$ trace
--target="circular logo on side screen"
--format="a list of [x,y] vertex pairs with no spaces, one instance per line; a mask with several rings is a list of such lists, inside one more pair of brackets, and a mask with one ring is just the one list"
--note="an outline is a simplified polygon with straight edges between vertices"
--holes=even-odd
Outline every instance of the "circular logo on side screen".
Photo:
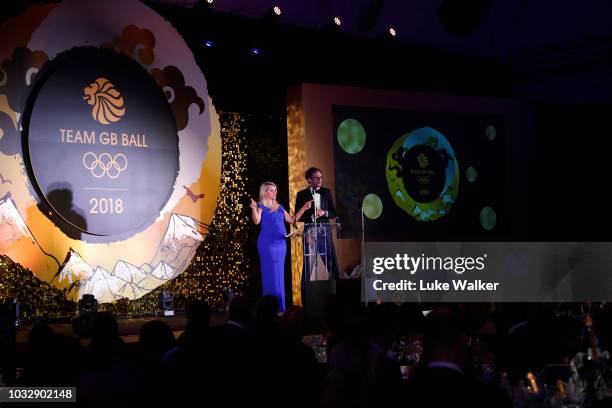
[[[28,100],[24,121],[24,134],[29,170],[33,185],[54,216],[70,226],[88,234],[108,237],[108,241],[124,238],[145,228],[157,218],[172,193],[179,168],[178,136],[174,118],[164,93],[141,65],[125,56],[110,50],[94,48],[77,48],[60,55],[38,75],[35,87]],[[64,223],[58,223],[59,228],[65,228]]]
[[453,149],[444,135],[432,128],[422,128],[403,135],[397,139],[387,154],[386,176],[390,192],[396,204],[414,218],[419,221],[434,221],[447,214],[450,210],[457,197],[459,180],[458,165]]

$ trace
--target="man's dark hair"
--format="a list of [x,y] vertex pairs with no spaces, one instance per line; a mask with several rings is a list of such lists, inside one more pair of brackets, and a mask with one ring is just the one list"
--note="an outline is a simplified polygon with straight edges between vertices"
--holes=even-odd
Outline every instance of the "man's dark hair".
[[322,173],[322,172],[319,168],[315,167],[310,167],[307,171],[306,169],[305,176],[306,180],[310,179],[314,173],[318,172]]

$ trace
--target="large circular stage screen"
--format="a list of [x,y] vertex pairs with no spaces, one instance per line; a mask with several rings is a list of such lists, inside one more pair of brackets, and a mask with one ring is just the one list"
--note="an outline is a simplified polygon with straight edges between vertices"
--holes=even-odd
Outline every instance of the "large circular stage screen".
[[[61,54],[42,71],[28,100],[24,127],[29,165],[38,193],[49,206],[52,220],[61,220],[87,234],[105,236],[109,240],[139,231],[155,220],[171,195],[179,168],[178,137],[174,117],[163,92],[146,70],[138,63],[117,52],[94,47],[74,49]],[[64,223],[58,222],[60,229]]]

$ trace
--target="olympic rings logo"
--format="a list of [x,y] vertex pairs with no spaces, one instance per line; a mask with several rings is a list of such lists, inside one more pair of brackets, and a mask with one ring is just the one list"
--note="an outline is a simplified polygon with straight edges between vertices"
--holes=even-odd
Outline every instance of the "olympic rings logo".
[[430,177],[428,176],[418,176],[417,179],[418,183],[422,185],[425,184],[429,184],[430,182]]
[[87,152],[83,157],[83,164],[86,169],[90,171],[93,176],[100,179],[106,175],[113,180],[119,177],[120,173],[126,169],[128,165],[127,157],[123,154],[119,153],[114,156],[108,153],[103,153],[98,156],[92,152]]

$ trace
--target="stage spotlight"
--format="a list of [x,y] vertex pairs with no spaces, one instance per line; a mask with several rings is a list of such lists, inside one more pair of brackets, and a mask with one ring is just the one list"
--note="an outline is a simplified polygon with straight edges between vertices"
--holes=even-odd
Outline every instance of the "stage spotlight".
[[235,296],[232,289],[230,288],[225,288],[222,293],[223,297],[223,302],[224,300],[225,306],[224,311],[227,312],[229,311],[229,307],[233,298]]
[[212,40],[204,40],[202,44],[206,47],[209,48],[213,48],[215,46],[215,42]]
[[390,38],[395,38],[397,35],[397,30],[393,27],[389,27],[389,29],[387,31],[388,36],[392,37]]
[[323,29],[331,31],[338,31],[342,25],[342,21],[340,17],[336,16],[335,16],[327,23],[322,27]]
[[278,6],[274,6],[266,11],[266,12],[263,16],[264,21],[273,22],[277,21],[280,17],[282,13],[281,8]]
[[96,313],[98,308],[98,304],[96,299],[93,294],[84,294],[78,303],[79,315],[87,314]]
[[195,2],[194,9],[207,12],[212,12],[213,10],[213,6],[214,0],[200,0]]
[[20,325],[20,315],[21,307],[16,298],[6,298],[4,302],[4,308],[9,311],[15,327]]
[[79,316],[73,319],[72,324],[73,331],[80,337],[85,338],[91,337],[93,319],[97,312],[98,308],[98,303],[93,294],[84,294],[78,303]]
[[261,55],[261,51],[260,48],[256,47],[252,47],[250,50],[250,54],[254,56],[258,56]]
[[173,298],[172,293],[167,289],[165,289],[160,292],[158,304],[159,308],[158,315],[161,316],[174,316],[173,302]]
[[14,350],[16,342],[17,311],[15,309],[15,303],[5,301],[5,303],[0,305],[0,350],[4,351],[9,350]]

